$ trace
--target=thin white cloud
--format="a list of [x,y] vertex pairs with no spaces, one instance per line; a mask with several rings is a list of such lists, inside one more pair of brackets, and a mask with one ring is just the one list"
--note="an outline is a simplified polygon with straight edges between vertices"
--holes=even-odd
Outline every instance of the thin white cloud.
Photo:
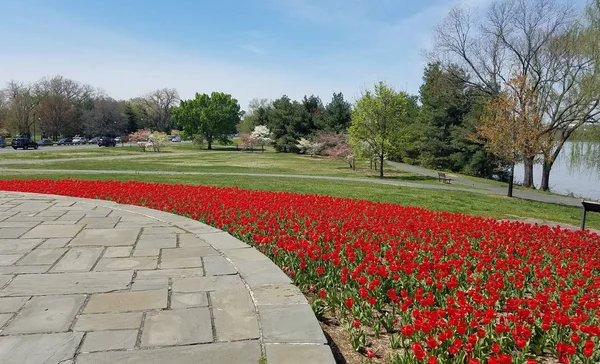
[[250,44],[244,44],[239,47],[242,49],[260,56],[264,56],[266,54],[265,50],[257,46]]

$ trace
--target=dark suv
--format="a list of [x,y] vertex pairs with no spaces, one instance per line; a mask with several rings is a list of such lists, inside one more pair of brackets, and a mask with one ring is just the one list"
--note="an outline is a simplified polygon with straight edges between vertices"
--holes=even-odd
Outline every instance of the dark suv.
[[98,146],[100,147],[104,146],[108,147],[110,146],[115,147],[116,145],[116,140],[110,137],[103,137],[98,139]]
[[25,150],[31,147],[31,148],[38,149],[38,144],[32,140],[28,138],[16,138],[12,140],[11,145],[13,149],[22,148]]

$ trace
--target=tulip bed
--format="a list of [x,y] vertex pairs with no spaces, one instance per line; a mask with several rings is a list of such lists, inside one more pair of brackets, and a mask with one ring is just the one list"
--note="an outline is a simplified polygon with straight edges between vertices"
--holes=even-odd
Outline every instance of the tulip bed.
[[333,312],[348,329],[352,347],[364,353],[367,361],[380,354],[369,350],[370,339],[383,334],[390,339],[384,360],[395,363],[541,363],[554,358],[563,363],[600,363],[600,239],[597,234],[481,218],[390,204],[315,195],[244,190],[229,188],[130,182],[59,180],[0,181],[0,190],[42,193],[111,200],[121,203],[139,205],[184,215],[226,230],[265,253],[306,292],[313,291],[312,306],[318,316],[324,311]]

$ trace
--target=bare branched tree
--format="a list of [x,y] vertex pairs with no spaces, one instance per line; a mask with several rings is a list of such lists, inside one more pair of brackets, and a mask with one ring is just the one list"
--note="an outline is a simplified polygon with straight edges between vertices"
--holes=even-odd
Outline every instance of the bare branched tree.
[[[554,0],[497,0],[482,14],[477,15],[467,9],[456,8],[451,11],[443,24],[436,29],[435,57],[447,65],[457,64],[467,71],[466,75],[456,74],[458,78],[494,97],[502,90],[501,86],[513,71],[531,80],[532,90],[539,98],[538,110],[546,126],[541,132],[553,137],[539,140],[552,140],[552,152],[547,155],[558,155],[562,146],[574,130],[594,116],[590,110],[598,107],[588,91],[594,85],[589,85],[596,77],[590,73],[596,66],[590,57],[582,57],[582,50],[576,39],[581,38],[574,29],[579,19],[572,5],[558,3]],[[533,188],[533,158],[526,158],[524,162],[525,170],[523,184]],[[542,189],[548,189],[549,171],[555,158],[549,158],[548,163],[544,163],[546,170],[543,175]]]
[[38,104],[38,100],[33,91],[33,87],[24,83],[15,81],[11,81],[7,83],[4,93],[8,103],[7,119],[10,124],[12,124],[12,129],[18,134],[25,135],[29,135],[34,121],[34,111]]
[[148,119],[145,124],[158,131],[168,131],[171,125],[172,121],[171,115],[173,107],[177,105],[179,101],[179,96],[176,89],[163,88],[154,91],[144,96],[143,101],[144,106]]
[[35,92],[40,102],[37,113],[42,130],[49,136],[55,139],[62,135],[69,134],[75,134],[83,132],[83,123],[82,118],[84,112],[92,107],[93,97],[95,92],[93,87],[58,75],[51,78],[46,78],[42,79],[35,84]]

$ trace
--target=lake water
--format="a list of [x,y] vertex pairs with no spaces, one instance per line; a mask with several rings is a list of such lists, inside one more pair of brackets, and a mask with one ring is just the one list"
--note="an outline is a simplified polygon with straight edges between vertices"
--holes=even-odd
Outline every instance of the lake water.
[[[600,143],[574,142],[567,142],[563,148],[552,169],[549,183],[551,191],[556,193],[589,199],[600,200]],[[536,188],[540,188],[541,180],[542,168],[540,164],[534,165],[534,181]],[[515,166],[515,181],[520,183],[523,179],[523,165]]]

